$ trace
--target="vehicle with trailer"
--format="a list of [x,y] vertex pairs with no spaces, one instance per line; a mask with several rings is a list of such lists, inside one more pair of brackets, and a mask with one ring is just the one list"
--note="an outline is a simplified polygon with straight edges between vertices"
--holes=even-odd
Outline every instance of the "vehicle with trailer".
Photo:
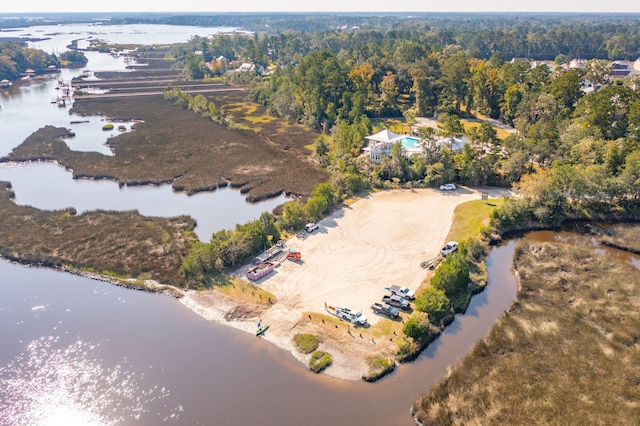
[[350,322],[356,325],[365,325],[368,321],[366,316],[359,311],[354,311],[347,308],[344,308],[327,305],[325,301],[325,309],[331,314],[339,318]]
[[444,247],[440,250],[440,254],[445,257],[449,254],[450,254],[458,250],[458,243],[454,241],[449,241],[451,242],[446,243]]
[[398,308],[391,306],[388,304],[383,304],[376,302],[371,305],[373,312],[377,314],[381,314],[393,319],[398,317],[400,312]]

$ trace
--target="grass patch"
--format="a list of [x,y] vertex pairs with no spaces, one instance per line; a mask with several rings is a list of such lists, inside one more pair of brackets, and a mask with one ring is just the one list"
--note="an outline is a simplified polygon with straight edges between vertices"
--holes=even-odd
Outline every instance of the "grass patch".
[[277,298],[271,293],[254,284],[238,278],[231,278],[227,275],[221,274],[218,281],[214,284],[216,289],[222,293],[239,301],[268,304],[274,304],[277,302]]
[[[462,118],[461,122],[464,128],[465,133],[468,134],[471,130],[475,128],[479,128],[481,124],[480,122],[470,121],[463,119]],[[504,129],[492,125],[492,127],[496,132],[497,137],[502,140],[512,134]]]
[[309,363],[309,368],[315,373],[319,373],[331,365],[332,361],[332,357],[329,353],[322,351],[315,351],[311,356]]
[[454,218],[452,226],[446,241],[463,241],[470,238],[477,238],[481,236],[482,229],[489,224],[490,215],[495,210],[504,204],[505,200],[502,198],[500,199],[491,199],[486,201],[478,200],[468,201],[457,206],[454,212]]
[[385,375],[391,373],[395,368],[395,363],[392,359],[385,357],[374,355],[366,359],[367,364],[369,367],[369,371],[364,375],[362,377],[363,380],[370,382],[376,381]]
[[318,347],[321,340],[318,336],[311,334],[297,334],[293,336],[293,341],[297,348],[301,353],[308,354],[314,352]]
[[640,359],[637,354],[640,343],[640,316],[637,309],[640,303],[640,271],[628,263],[603,256],[592,250],[561,245],[524,242],[517,248],[514,262],[519,272],[521,288],[516,302],[492,329],[452,371],[414,404],[417,421],[424,424],[635,424],[640,415]]

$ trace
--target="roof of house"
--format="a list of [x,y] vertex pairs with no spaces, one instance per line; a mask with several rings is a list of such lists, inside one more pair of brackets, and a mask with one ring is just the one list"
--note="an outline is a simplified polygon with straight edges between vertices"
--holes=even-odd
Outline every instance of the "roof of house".
[[387,142],[391,143],[400,140],[401,136],[392,132],[387,129],[385,129],[373,135],[367,136],[364,138],[371,141],[380,142]]

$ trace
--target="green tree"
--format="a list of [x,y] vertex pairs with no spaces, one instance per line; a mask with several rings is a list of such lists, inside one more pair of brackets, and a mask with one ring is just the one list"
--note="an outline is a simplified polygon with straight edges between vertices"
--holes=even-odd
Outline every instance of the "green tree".
[[431,323],[435,324],[439,324],[444,317],[451,312],[450,301],[443,290],[430,286],[421,293],[416,299],[416,309],[427,314]]
[[461,291],[466,289],[469,284],[469,267],[465,255],[460,251],[448,255],[437,269],[434,275],[431,279],[431,286],[442,291],[450,298],[456,295]]
[[424,312],[417,311],[412,313],[409,318],[405,323],[403,327],[403,333],[407,336],[415,340],[419,340],[421,338],[427,333],[429,325],[429,319],[428,315]]

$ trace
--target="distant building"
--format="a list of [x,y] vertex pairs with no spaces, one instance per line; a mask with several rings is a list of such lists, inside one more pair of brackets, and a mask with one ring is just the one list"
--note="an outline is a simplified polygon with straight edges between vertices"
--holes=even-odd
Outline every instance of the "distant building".
[[535,68],[539,66],[547,66],[548,70],[552,72],[557,68],[557,66],[554,61],[543,60],[539,60],[537,61],[532,61],[531,64],[531,69]]
[[628,76],[632,70],[632,64],[627,61],[614,61],[611,66],[611,73],[613,77],[622,78]]
[[237,71],[254,71],[255,69],[255,65],[252,63],[242,63],[238,69],[237,67]]
[[572,69],[585,69],[587,60],[585,59],[572,59],[569,63],[569,68]]

